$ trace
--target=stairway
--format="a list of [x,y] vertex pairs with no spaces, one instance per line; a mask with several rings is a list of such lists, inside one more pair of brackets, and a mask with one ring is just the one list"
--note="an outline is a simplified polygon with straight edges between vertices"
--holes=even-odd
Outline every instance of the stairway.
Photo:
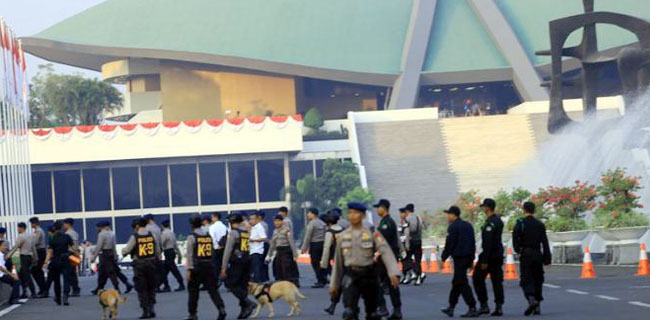
[[535,154],[535,136],[528,115],[495,115],[495,116],[442,119],[440,121],[450,171],[455,174],[460,191],[478,190],[482,196],[493,196],[499,189],[508,187],[513,181],[513,174]]

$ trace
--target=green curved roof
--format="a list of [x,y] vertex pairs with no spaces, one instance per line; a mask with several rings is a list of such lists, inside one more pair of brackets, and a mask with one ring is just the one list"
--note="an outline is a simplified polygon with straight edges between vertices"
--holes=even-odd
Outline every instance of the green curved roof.
[[409,23],[412,0],[272,0],[136,0],[109,0],[80,13],[33,36],[37,38],[81,45],[152,49],[201,53],[248,58],[322,68],[363,72],[396,74],[400,72],[402,49]]

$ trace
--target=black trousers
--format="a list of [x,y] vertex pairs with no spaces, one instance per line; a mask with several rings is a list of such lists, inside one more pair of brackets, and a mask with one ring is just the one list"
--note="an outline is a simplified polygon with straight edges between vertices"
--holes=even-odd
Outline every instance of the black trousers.
[[127,287],[131,285],[130,284],[127,277],[124,274],[117,263],[117,261],[115,261],[115,265],[114,266],[118,280],[127,286]]
[[153,258],[146,260],[134,260],[134,276],[135,288],[137,292],[140,305],[141,308],[145,310],[150,307],[152,308],[156,302],[155,291],[158,284],[157,270],[158,270],[156,262]]
[[216,249],[214,250],[213,251],[213,257],[215,273],[217,287],[218,289],[221,285],[220,273],[221,269],[224,251],[224,249]]
[[421,241],[412,241],[410,244],[410,248],[408,254],[409,259],[410,257],[410,267],[412,267],[408,269],[412,270],[418,277],[422,274],[421,265],[422,257],[423,253]]
[[360,298],[363,298],[365,307],[366,319],[379,319],[376,313],[376,311],[378,304],[378,296],[377,292],[380,288],[378,281],[378,277],[375,266],[357,269],[351,268],[346,269],[343,278],[341,286],[343,290],[343,302],[347,313],[348,312],[353,312],[358,314],[358,303]]
[[[72,268],[69,263],[66,256],[64,257],[58,257],[53,260],[49,271],[48,276],[52,277],[54,286],[54,292],[56,300],[60,301],[62,291],[64,297],[68,297],[71,289],[71,284]],[[63,288],[61,285],[61,278],[63,278]]]
[[1,277],[0,278],[0,282],[4,283],[8,285],[12,288],[11,294],[9,302],[12,303],[18,301],[20,293],[19,294],[20,288],[20,281],[16,280],[13,279],[10,275],[6,274],[5,274]]
[[[77,267],[75,266],[70,266],[71,267],[70,282],[71,288],[73,292],[78,293],[80,292],[80,288],[78,282],[78,278]],[[48,282],[49,280],[49,273],[48,275]]]
[[39,248],[41,249],[36,249],[37,253],[38,260],[36,264],[32,264],[31,272],[35,282],[39,289],[39,292],[44,292],[46,287],[46,283],[45,274],[43,270],[43,266],[46,258],[46,248]]
[[520,284],[526,298],[532,297],[539,301],[543,300],[542,290],[544,281],[544,277],[543,258],[540,252],[528,249],[525,249],[520,256],[520,271],[521,275]]
[[251,282],[262,283],[269,281],[268,274],[264,274],[265,270],[264,254],[250,254],[251,263],[251,267],[252,275]]
[[18,275],[23,288],[23,296],[27,295],[27,291],[28,287],[32,295],[36,294],[35,286],[32,280],[32,273],[31,273],[33,257],[30,255],[20,255],[20,269]]
[[277,247],[275,257],[273,263],[273,269],[276,282],[284,280],[293,282],[294,284],[298,285],[299,281],[299,273],[297,265],[293,258],[293,254],[291,248],[288,246],[281,247]]
[[[264,274],[266,278],[266,282],[270,280],[269,271],[269,264],[265,263],[263,265],[263,274]],[[263,260],[264,262],[268,254],[270,248],[270,244],[267,242],[264,243],[264,249]]]
[[117,278],[117,265],[114,258],[113,254],[99,254],[98,276],[98,280],[97,289],[100,290],[105,288],[106,282],[110,279],[113,286],[116,290],[119,290],[119,284]]
[[413,264],[412,253],[409,247],[409,250],[407,252],[406,258],[401,259],[402,265],[402,271],[403,277],[407,277],[406,276],[413,268]]
[[381,289],[377,291],[378,295],[378,305],[381,306],[386,307],[386,304],[383,287],[384,288],[388,288],[388,292],[390,297],[393,308],[401,308],[401,296],[400,292],[399,287],[394,287],[391,285],[391,281],[384,264],[380,262],[377,266],[377,270],[380,284],[383,288]]
[[490,274],[495,299],[495,303],[500,305],[504,304],[503,273],[503,258],[492,259],[487,261],[487,269],[483,270],[479,264],[474,268],[473,281],[474,289],[476,293],[478,301],[482,304],[487,304],[488,300],[488,295],[485,283],[487,275]]
[[320,267],[320,263],[323,253],[324,246],[324,242],[311,242],[309,248],[311,263],[313,269],[318,283],[323,284],[327,284],[326,271]]
[[251,270],[250,257],[240,259],[231,259],[230,264],[227,270],[226,286],[239,301],[239,304],[242,308],[248,305],[248,283],[250,279]]
[[224,309],[224,303],[218,291],[214,270],[214,262],[198,262],[191,271],[191,277],[188,284],[188,291],[189,295],[188,304],[188,311],[190,315],[196,315],[197,311],[200,289],[201,285],[207,290],[214,305],[219,309]]
[[472,267],[474,256],[468,256],[466,257],[453,257],[454,267],[454,275],[452,281],[452,288],[449,297],[449,302],[450,306],[455,306],[458,302],[460,296],[462,296],[468,306],[472,308],[476,306],[476,302],[473,296],[472,290],[469,284],[467,277],[468,270]]
[[167,289],[169,287],[169,283],[167,279],[169,273],[171,272],[180,286],[184,286],[183,279],[178,268],[176,264],[176,251],[172,248],[173,249],[168,249],[164,251],[165,260],[164,261],[164,265],[165,271],[163,279],[163,283]]

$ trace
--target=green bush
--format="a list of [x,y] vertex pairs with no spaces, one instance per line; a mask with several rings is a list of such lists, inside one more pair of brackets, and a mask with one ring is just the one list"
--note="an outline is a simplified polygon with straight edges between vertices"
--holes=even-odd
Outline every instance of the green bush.
[[349,138],[347,132],[333,131],[328,132],[318,130],[320,131],[314,131],[307,134],[303,136],[303,141],[314,141],[335,140],[345,139]]
[[315,108],[311,108],[306,113],[304,118],[304,122],[303,122],[305,126],[314,130],[317,131],[323,126],[324,122],[319,110]]

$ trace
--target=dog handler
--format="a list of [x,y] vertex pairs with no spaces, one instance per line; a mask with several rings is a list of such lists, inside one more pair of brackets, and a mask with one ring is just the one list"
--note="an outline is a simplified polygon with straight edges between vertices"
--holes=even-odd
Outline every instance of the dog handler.
[[243,224],[244,220],[243,215],[239,213],[233,213],[228,216],[228,220],[231,226],[231,231],[228,236],[224,252],[223,260],[220,275],[221,279],[226,280],[226,286],[239,301],[241,309],[238,319],[246,319],[251,315],[255,308],[256,304],[248,299],[248,283],[250,279],[250,247],[249,243],[250,237],[250,229]]

